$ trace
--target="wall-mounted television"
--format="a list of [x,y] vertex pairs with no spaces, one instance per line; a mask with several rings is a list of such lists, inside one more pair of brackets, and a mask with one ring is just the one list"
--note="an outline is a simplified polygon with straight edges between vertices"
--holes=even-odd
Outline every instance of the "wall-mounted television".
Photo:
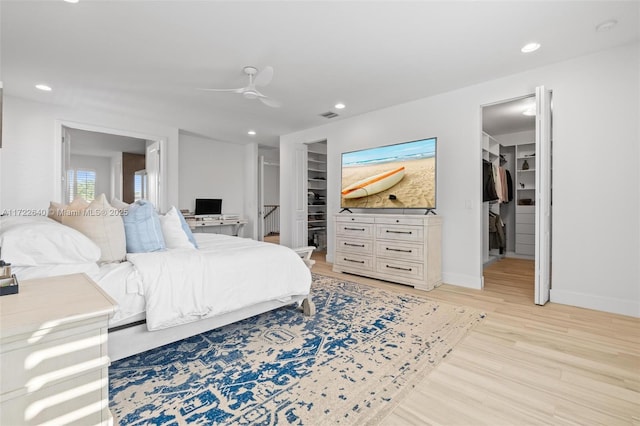
[[194,214],[197,216],[203,216],[222,215],[222,210],[221,206],[222,204],[222,199],[198,199],[198,197],[195,201],[195,210]]
[[342,209],[391,208],[414,209],[424,209],[431,210],[436,208],[436,153],[437,138],[436,137],[342,153],[341,204]]

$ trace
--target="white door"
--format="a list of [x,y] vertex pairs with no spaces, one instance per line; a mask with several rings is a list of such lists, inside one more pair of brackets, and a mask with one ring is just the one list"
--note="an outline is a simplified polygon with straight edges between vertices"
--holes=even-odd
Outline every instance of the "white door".
[[265,215],[264,200],[264,173],[265,161],[264,156],[259,156],[258,165],[258,241],[264,241],[265,229],[265,220],[264,213]]
[[307,220],[308,204],[308,182],[307,177],[308,173],[307,154],[307,144],[297,144],[295,151],[295,182],[294,199],[295,223],[292,238],[293,247],[303,247],[308,245],[308,224]]
[[73,178],[68,174],[71,168],[70,163],[71,141],[70,133],[67,127],[62,126],[61,139],[61,156],[62,160],[61,173],[61,190],[62,204],[67,204],[73,200],[70,200],[71,194],[71,186],[73,183]]
[[161,158],[160,141],[156,141],[147,145],[146,149],[145,166],[147,178],[146,181],[147,185],[146,192],[148,201],[150,201],[159,211],[161,202],[160,189]]
[[536,191],[535,204],[536,208],[535,217],[536,248],[535,257],[535,303],[543,306],[550,298],[551,262],[551,173],[552,155],[551,151],[552,137],[551,93],[542,86],[536,88],[536,145],[537,149],[536,160]]

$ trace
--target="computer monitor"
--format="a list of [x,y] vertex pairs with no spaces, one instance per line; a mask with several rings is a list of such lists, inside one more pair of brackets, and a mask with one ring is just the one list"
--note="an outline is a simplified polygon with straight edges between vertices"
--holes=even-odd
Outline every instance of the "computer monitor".
[[199,216],[222,215],[221,203],[222,205],[222,199],[195,199],[195,215]]

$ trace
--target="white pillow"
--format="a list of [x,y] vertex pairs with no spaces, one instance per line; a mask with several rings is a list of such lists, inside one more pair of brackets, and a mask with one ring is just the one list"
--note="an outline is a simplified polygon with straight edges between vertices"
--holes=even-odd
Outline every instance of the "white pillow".
[[[124,225],[122,218],[119,211],[115,209],[107,202],[105,194],[101,194],[83,210],[79,209],[76,214],[65,214],[62,218],[62,223],[75,229],[83,233],[99,246],[101,251],[100,262],[119,262],[124,260],[126,256],[126,243]],[[66,207],[72,207],[73,203]]]
[[166,247],[170,249],[177,248],[186,248],[193,249],[195,248],[188,238],[182,227],[182,224],[178,215],[177,209],[173,206],[166,214],[159,217]]
[[82,233],[45,217],[19,218],[3,218],[0,222],[0,245],[2,249],[2,259],[16,267],[25,266],[39,266],[57,264],[71,264],[96,262],[100,257],[100,248]]
[[59,264],[55,265],[28,266],[26,267],[12,267],[12,273],[15,274],[19,281],[28,279],[32,279],[71,274],[84,273],[91,275],[99,273],[99,268],[96,262],[91,262],[89,263]]
[[130,204],[125,203],[119,199],[115,198],[112,198],[111,203],[111,205],[115,208],[120,210],[125,209],[125,210],[128,209],[129,205]]

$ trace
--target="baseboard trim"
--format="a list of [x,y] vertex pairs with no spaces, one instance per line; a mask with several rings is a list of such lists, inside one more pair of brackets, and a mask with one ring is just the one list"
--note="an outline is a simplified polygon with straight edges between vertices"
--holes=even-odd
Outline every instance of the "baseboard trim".
[[444,283],[461,287],[469,288],[478,290],[482,289],[482,276],[479,277],[460,274],[452,273],[442,273],[443,283]]
[[583,293],[551,289],[550,294],[550,302],[597,310],[611,313],[636,317],[640,317],[640,303],[633,301],[606,297]]

